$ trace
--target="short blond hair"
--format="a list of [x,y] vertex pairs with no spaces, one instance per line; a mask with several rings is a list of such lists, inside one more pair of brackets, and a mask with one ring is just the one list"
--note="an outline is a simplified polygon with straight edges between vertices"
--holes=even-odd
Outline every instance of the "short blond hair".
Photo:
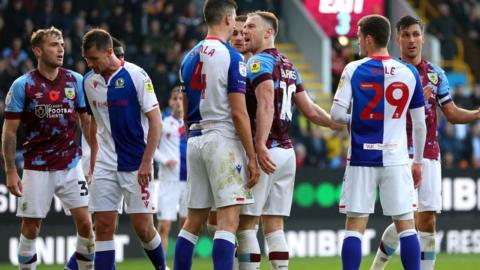
[[271,26],[274,31],[274,36],[276,36],[278,32],[278,19],[276,15],[274,13],[266,11],[257,11],[249,13],[246,15],[249,17],[257,15],[259,16],[266,22]]
[[52,27],[38,30],[33,32],[31,36],[31,40],[30,41],[32,48],[39,47],[44,43],[45,37],[50,36],[55,36],[63,38],[62,32],[58,29],[53,26]]

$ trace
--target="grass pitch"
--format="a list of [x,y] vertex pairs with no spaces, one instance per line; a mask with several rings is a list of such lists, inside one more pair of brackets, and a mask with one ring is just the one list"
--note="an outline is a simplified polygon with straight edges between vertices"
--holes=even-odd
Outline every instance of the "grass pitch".
[[[439,254],[436,264],[436,270],[476,270],[480,269],[480,254]],[[341,269],[341,261],[340,257],[318,257],[316,258],[295,258],[290,260],[289,269],[294,270],[319,270],[324,269],[326,270]],[[136,270],[153,269],[146,258],[142,260],[129,260],[117,264],[116,270]],[[195,270],[206,270],[213,269],[212,264],[210,259],[201,259],[195,258],[193,268]],[[402,268],[399,256],[395,256],[385,269],[390,270],[401,270]],[[373,259],[373,256],[363,257],[361,268],[363,270],[368,270]],[[63,269],[63,265],[52,265],[50,266],[40,265],[36,268],[39,270],[44,270]],[[263,257],[262,260],[261,270],[270,270],[267,258]],[[0,264],[0,270],[14,270],[19,268],[6,264]],[[168,264],[172,269],[172,261],[169,259]]]

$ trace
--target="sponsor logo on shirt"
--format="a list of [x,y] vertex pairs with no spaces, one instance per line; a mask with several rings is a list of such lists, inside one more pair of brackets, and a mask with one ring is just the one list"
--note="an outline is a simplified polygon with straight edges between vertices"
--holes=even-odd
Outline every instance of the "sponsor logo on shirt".
[[99,101],[93,100],[92,102],[95,107],[103,107],[120,106],[128,106],[128,100],[109,101]]
[[148,91],[146,92],[153,93],[154,93],[154,89],[153,85],[151,81],[148,81],[144,83],[144,88]]
[[252,73],[256,73],[260,71],[261,65],[260,61],[258,60],[254,60],[250,65],[250,69]]
[[12,100],[12,96],[13,96],[11,91],[10,90],[7,94],[6,98],[5,99],[5,104],[7,107],[11,105]]
[[43,105],[39,105],[35,107],[35,115],[40,118],[59,118],[63,116],[64,114],[68,114],[73,113],[73,108],[66,108],[61,104],[45,104]]
[[68,87],[64,89],[66,97],[69,99],[74,99],[75,97],[75,88],[69,87]]
[[124,86],[125,82],[123,78],[118,78],[115,82],[115,88],[124,88]]

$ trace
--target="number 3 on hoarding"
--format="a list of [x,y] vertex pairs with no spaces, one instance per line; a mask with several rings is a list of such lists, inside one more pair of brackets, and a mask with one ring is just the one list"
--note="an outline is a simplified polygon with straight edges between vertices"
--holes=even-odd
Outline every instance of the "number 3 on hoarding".
[[[402,82],[392,82],[387,88],[385,93],[386,101],[391,105],[396,107],[396,108],[393,114],[392,119],[399,119],[401,116],[405,108],[409,98],[409,90],[407,85]],[[360,88],[366,91],[374,90],[375,94],[372,100],[371,100],[360,114],[360,119],[365,120],[383,120],[385,115],[381,112],[371,112],[378,104],[382,100],[383,96],[383,87],[378,83],[367,83],[361,83]],[[401,93],[400,97],[394,97],[394,91],[398,89]]]

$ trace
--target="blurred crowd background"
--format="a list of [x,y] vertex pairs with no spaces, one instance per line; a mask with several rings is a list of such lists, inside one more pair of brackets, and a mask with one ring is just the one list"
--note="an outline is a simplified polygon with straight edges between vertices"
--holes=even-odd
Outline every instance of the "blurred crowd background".
[[[203,0],[83,0],[79,1],[65,0],[0,0],[0,113],[3,125],[4,100],[11,84],[16,78],[34,68],[36,64],[29,43],[31,34],[35,29],[55,26],[63,31],[65,46],[64,67],[85,74],[88,70],[80,50],[82,35],[91,28],[100,27],[107,30],[124,44],[126,51],[125,59],[143,67],[151,77],[158,98],[164,111],[168,113],[167,102],[170,90],[178,84],[178,70],[184,54],[206,36],[207,28],[203,21],[202,10]],[[296,111],[291,134],[294,139],[298,166],[311,165],[321,168],[338,168],[344,166],[348,139],[347,131],[333,131],[310,124]],[[455,38],[464,34],[480,49],[480,2],[475,0],[438,1],[438,15],[429,21],[427,31],[440,39],[442,58],[447,61],[455,58],[460,52]],[[480,168],[480,122],[469,125],[450,125],[442,115],[439,122],[439,133],[444,167]],[[475,109],[480,107],[480,85],[478,76],[472,85],[458,83],[450,85],[450,90],[455,102],[461,107]],[[336,85],[343,69],[348,62],[356,59],[354,45],[342,46],[337,40],[332,40],[332,89],[336,90]],[[281,0],[239,0],[237,15],[255,10],[269,10],[280,16],[282,9]],[[18,160],[21,165],[21,152],[22,144],[18,142]],[[423,1],[412,1],[419,8]],[[474,55],[478,62],[480,55]],[[18,139],[22,141],[22,133]]]

